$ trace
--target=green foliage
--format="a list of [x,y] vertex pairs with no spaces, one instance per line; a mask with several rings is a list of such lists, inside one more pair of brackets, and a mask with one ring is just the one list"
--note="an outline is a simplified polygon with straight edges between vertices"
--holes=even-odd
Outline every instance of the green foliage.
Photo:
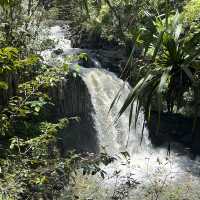
[[[39,0],[0,0],[1,23],[0,28],[0,89],[6,92],[13,89],[14,91],[9,98],[8,102],[0,108],[0,180],[1,199],[40,199],[57,198],[66,184],[72,183],[78,169],[82,169],[83,176],[99,174],[103,179],[107,173],[99,167],[102,162],[106,166],[115,159],[103,153],[98,156],[91,154],[80,155],[70,151],[64,159],[60,153],[57,141],[60,132],[70,123],[70,119],[65,118],[52,120],[46,117],[48,107],[54,106],[48,94],[50,89],[58,84],[70,74],[69,64],[74,61],[74,57],[66,58],[64,66],[49,66],[42,64],[42,59],[37,55],[32,45],[37,37],[39,24],[43,15]],[[143,49],[143,55],[149,60],[139,69],[142,76],[129,95],[120,111],[119,116],[131,105],[130,126],[132,121],[133,103],[137,100],[136,115],[135,123],[143,105],[149,115],[155,99],[161,113],[163,104],[167,100],[168,111],[173,112],[175,104],[178,108],[182,105],[184,93],[190,90],[195,95],[195,100],[199,100],[199,25],[194,23],[188,29],[183,22],[194,22],[198,16],[198,6],[194,8],[192,0],[183,10],[182,18],[173,11],[176,5],[167,1],[148,0],[140,1],[107,0],[97,1],[90,0],[62,1],[57,0],[56,4],[62,5],[66,3],[62,10],[68,9],[70,19],[88,30],[108,40],[114,40],[123,45],[132,49],[131,58],[134,54],[133,44],[138,42],[137,46]],[[53,48],[55,44],[52,40],[42,41],[38,50],[43,50],[47,48]],[[14,90],[8,80],[15,76],[17,83]],[[88,60],[86,53],[75,57],[75,59]],[[193,101],[197,111],[199,102]],[[76,72],[72,72],[74,77],[78,75],[79,68]],[[130,157],[126,152],[122,152],[125,158]],[[69,4],[75,8],[70,10]],[[189,16],[191,9],[193,14]]]
[[[152,26],[151,20],[145,15],[149,12],[152,18],[158,14],[163,15],[166,11],[166,5],[169,13],[174,11],[175,8],[180,9],[184,6],[184,2],[180,0],[175,2],[176,1],[171,1],[161,0],[163,1],[153,0],[149,1],[145,0],[141,1],[135,0],[131,1],[117,0],[118,1],[108,0],[97,1],[89,0],[85,0],[78,6],[82,12],[76,12],[76,18],[78,24],[82,23],[82,28],[91,34],[94,34],[110,41],[114,41],[121,45],[125,45],[129,53],[130,53],[137,36],[137,34],[140,29],[144,24],[147,26]],[[78,5],[74,5],[74,9]],[[78,2],[77,0],[73,2]]]
[[15,71],[17,70],[19,66],[16,62],[16,61],[19,57],[19,53],[17,49],[16,48],[8,47],[6,48],[2,48],[0,51],[0,57],[1,65],[0,74],[7,73],[5,72]]
[[0,51],[0,74],[1,78],[0,83],[0,89],[8,89],[8,87],[9,87],[7,82],[3,80],[7,76],[12,73],[22,71],[23,69],[23,73],[21,73],[21,79],[24,79],[27,73],[31,72],[30,71],[34,72],[34,66],[38,65],[39,61],[40,61],[40,57],[36,55],[31,55],[22,60],[20,57],[20,53],[18,49],[13,47],[8,47],[4,48],[1,48]]
[[0,31],[0,41],[1,43],[0,48],[10,46],[18,48],[22,48],[21,49],[25,55],[29,51],[30,51],[29,47],[27,45],[32,41],[30,40],[35,40],[43,12],[40,12],[43,10],[42,7],[39,7],[40,1],[38,0],[17,0],[13,1],[3,0],[2,1],[0,5],[1,20]]
[[[62,160],[59,157],[58,149],[56,149],[57,139],[59,131],[65,128],[68,124],[68,119],[61,119],[53,123],[43,118],[43,114],[47,105],[53,106],[48,95],[48,91],[50,87],[53,87],[65,77],[69,72],[68,64],[66,59],[65,66],[55,67],[49,67],[41,64],[39,55],[30,55],[21,59],[21,55],[18,49],[11,47],[7,47],[0,49],[1,69],[1,74],[2,78],[7,76],[12,73],[19,73],[20,76],[19,83],[16,87],[16,96],[12,96],[9,100],[8,104],[1,109],[0,114],[0,137],[3,144],[0,149],[1,153],[0,161],[1,181],[0,185],[1,191],[1,198],[6,199],[20,199],[27,198],[30,194],[34,193],[38,195],[36,199],[43,195],[43,193],[50,193],[54,196],[53,191],[59,191],[60,189],[51,190],[52,185],[57,184],[58,180],[62,178],[58,168]],[[7,84],[5,81],[6,89],[9,89]],[[52,176],[46,175],[53,172]],[[5,82],[1,81],[1,86]],[[67,173],[66,178],[70,175]],[[63,174],[65,173],[63,168]]]
[[[0,91],[3,97],[9,99],[0,106],[0,195],[0,199],[40,199],[57,198],[65,187],[75,175],[77,169],[81,168],[87,171],[87,174],[93,174],[100,173],[103,178],[105,173],[97,166],[102,162],[107,164],[113,160],[103,153],[99,158],[89,155],[83,157],[71,151],[64,159],[60,152],[60,148],[58,144],[59,133],[65,129],[71,121],[66,118],[56,119],[51,119],[48,115],[48,109],[54,106],[51,99],[48,94],[51,89],[68,77],[71,72],[69,67],[72,62],[79,59],[86,60],[88,55],[83,54],[66,58],[62,66],[49,66],[42,63],[42,58],[37,55],[38,50],[42,50],[55,47],[55,42],[51,40],[40,41],[41,46],[34,50],[38,34],[39,27],[43,11],[40,5],[41,1],[37,0],[1,0],[0,5],[1,20],[0,31]],[[72,72],[74,77],[78,76],[79,68],[77,65],[77,70]]]
[[[54,106],[48,94],[50,88],[54,87],[71,73],[69,69],[69,64],[76,59],[88,59],[84,53],[79,56],[66,58],[63,66],[54,67],[46,66],[40,63],[37,70],[31,80],[24,78],[25,82],[20,83],[17,87],[17,95],[10,98],[7,106],[4,106],[0,113],[0,137],[3,144],[1,151],[0,163],[1,179],[0,185],[2,198],[7,199],[20,199],[29,198],[30,194],[34,199],[42,198],[49,195],[56,198],[64,188],[64,185],[68,184],[76,170],[80,168],[87,171],[87,174],[93,174],[100,173],[103,178],[105,173],[97,166],[101,162],[107,164],[113,160],[103,153],[99,158],[93,158],[88,155],[88,159],[84,158],[80,155],[70,152],[66,158],[61,158],[59,146],[57,146],[58,134],[62,130],[71,122],[66,118],[60,119],[53,122],[42,116],[47,112],[47,106]],[[22,68],[16,68],[25,72],[30,68],[33,73],[33,67],[38,60],[37,56],[32,55],[28,58],[21,60],[15,60],[19,57],[14,57],[7,52],[7,59],[4,60],[8,62],[8,56],[11,60],[9,63],[11,67],[16,63]],[[11,73],[16,69],[12,68]]]
[[190,0],[188,4],[185,6],[182,14],[186,22],[187,21],[189,23],[196,21],[194,20],[199,20],[200,18],[200,1],[198,0]]
[[[173,16],[166,16],[163,20],[159,15],[153,22],[156,31],[152,33],[151,38],[155,38],[149,43],[148,42],[149,37],[146,38],[145,32],[151,33],[146,27],[141,30],[144,31],[139,38],[139,44],[147,43],[150,45],[144,45],[144,51],[151,60],[140,69],[143,71],[143,76],[131,91],[119,112],[118,116],[119,118],[130,105],[133,106],[134,102],[137,102],[135,123],[137,120],[140,109],[144,106],[146,112],[149,120],[152,107],[156,104],[157,109],[159,113],[164,110],[162,107],[164,102],[167,102],[168,112],[174,112],[174,106],[176,106],[178,110],[183,104],[183,99],[184,93],[192,89],[197,95],[194,100],[194,104],[198,105],[199,97],[198,98],[199,78],[199,63],[198,59],[200,55],[199,44],[199,39],[200,33],[197,29],[194,34],[191,30],[185,31],[179,13]],[[130,126],[131,124],[133,110],[131,108],[130,117]],[[189,48],[191,44],[193,44],[193,48]],[[198,106],[194,110],[198,111]]]

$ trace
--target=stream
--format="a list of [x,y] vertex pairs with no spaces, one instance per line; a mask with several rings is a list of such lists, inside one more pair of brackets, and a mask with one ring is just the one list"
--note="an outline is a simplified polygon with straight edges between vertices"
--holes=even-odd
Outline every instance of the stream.
[[[187,191],[192,191],[193,199],[200,199],[200,192],[198,187],[199,183],[200,166],[199,159],[193,160],[189,158],[190,157],[178,150],[172,150],[169,156],[165,147],[161,147],[157,148],[152,145],[148,135],[148,130],[145,126],[142,141],[141,140],[141,133],[143,128],[144,116],[141,111],[136,127],[132,126],[129,132],[129,109],[124,113],[120,119],[116,122],[116,116],[119,110],[131,89],[130,85],[119,78],[113,73],[106,70],[101,66],[101,62],[93,58],[94,62],[99,63],[97,68],[95,64],[89,68],[80,67],[80,75],[85,83],[91,96],[91,100],[94,110],[93,117],[99,145],[101,151],[104,151],[110,155],[116,157],[116,161],[107,166],[100,166],[106,173],[104,180],[99,175],[86,177],[79,175],[76,182],[75,189],[76,196],[80,199],[86,200],[120,199],[134,200],[143,199],[165,199],[176,200],[176,198],[169,198],[164,191],[166,187],[173,191],[183,199],[189,199],[191,194]],[[74,55],[83,50],[71,48],[71,42],[65,36],[67,27],[63,27],[56,25],[49,28],[49,38],[56,41],[56,46],[52,49],[46,50],[41,53],[45,62],[50,64],[54,63],[59,64],[63,63],[65,55]],[[121,97],[115,105],[110,113],[108,113],[110,105],[118,92],[123,87]],[[57,49],[63,49],[62,54],[56,56],[53,52]],[[67,199],[67,191],[63,194],[61,199]],[[177,149],[183,148],[177,144],[172,144]],[[163,191],[158,192],[158,188]]]

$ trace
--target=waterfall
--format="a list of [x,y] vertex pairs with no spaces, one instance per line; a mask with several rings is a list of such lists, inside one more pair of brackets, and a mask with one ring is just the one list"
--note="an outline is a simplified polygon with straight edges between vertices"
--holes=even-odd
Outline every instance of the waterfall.
[[[99,67],[97,68],[85,68],[81,67],[80,71],[80,75],[87,87],[91,97],[91,101],[94,109],[93,116],[99,144],[101,150],[106,152],[111,155],[117,157],[117,161],[110,165],[102,168],[108,173],[107,182],[109,187],[115,181],[111,178],[116,171],[120,171],[121,180],[123,183],[123,177],[130,176],[141,182],[147,182],[158,173],[158,169],[162,169],[164,173],[161,173],[164,179],[169,174],[170,180],[181,181],[188,178],[193,178],[200,173],[199,162],[190,159],[184,155],[179,155],[177,151],[172,151],[170,157],[167,154],[166,148],[154,148],[148,136],[148,130],[145,126],[142,141],[141,143],[141,136],[144,120],[144,116],[142,112],[140,113],[136,127],[132,126],[129,132],[129,109],[123,114],[117,122],[115,122],[117,114],[125,100],[131,89],[128,83],[125,82],[119,78],[113,73]],[[80,49],[72,49],[69,40],[65,38],[63,29],[59,26],[50,27],[50,38],[57,40],[57,44],[55,48],[51,50],[47,50],[41,53],[47,63],[52,59],[52,55],[53,50],[61,48],[64,51],[62,55],[56,56],[59,62],[63,62],[63,55],[71,55],[80,51]],[[108,112],[111,104],[116,95],[121,88],[123,88],[120,99],[118,101],[114,106],[110,113]],[[121,152],[127,152],[130,156],[128,160],[128,167],[127,164],[127,160]],[[55,62],[55,57],[53,59]],[[100,65],[98,61],[98,66]]]
[[[136,129],[132,126],[130,132],[128,128],[129,126],[129,109],[116,121],[116,117],[118,112],[130,91],[130,87],[128,83],[125,83],[114,74],[103,69],[91,68],[82,71],[82,77],[88,88],[90,92],[93,105],[95,109],[95,113],[94,117],[96,122],[96,127],[98,134],[100,145],[104,146],[110,154],[114,154],[129,150],[131,155],[133,152],[138,153],[139,151],[150,148],[151,144],[148,138],[148,133],[146,128],[144,131],[144,137],[140,145],[142,128],[144,119],[142,115],[139,117]],[[109,109],[112,102],[116,95],[121,88],[123,91],[121,97],[118,101],[114,106],[109,114]]]
[[[100,145],[104,148],[109,155],[118,155],[119,162],[115,162],[111,167],[109,165],[109,173],[113,173],[117,170],[121,169],[122,176],[132,172],[124,165],[124,161],[121,152],[127,152],[130,156],[130,162],[131,170],[137,171],[137,175],[134,175],[137,179],[144,180],[149,172],[153,174],[160,167],[161,163],[165,165],[164,167],[165,173],[169,173],[174,174],[183,172],[182,166],[184,166],[184,170],[190,170],[190,167],[195,166],[196,172],[199,173],[199,168],[194,163],[194,162],[183,156],[178,156],[179,153],[172,151],[170,157],[168,157],[166,148],[154,148],[148,136],[148,130],[145,126],[143,133],[143,137],[141,141],[144,119],[144,115],[140,112],[136,127],[132,126],[129,132],[129,110],[128,108],[115,124],[116,116],[130,91],[130,87],[128,83],[125,83],[114,74],[103,69],[89,68],[91,69],[84,69],[81,76],[86,84],[91,95],[92,103],[94,107],[95,111],[94,117]],[[110,113],[108,113],[110,105],[118,92],[123,86],[121,97],[115,105]],[[133,112],[133,120],[134,118],[134,110]]]
[[[116,123],[115,122],[117,114],[120,108],[125,100],[131,89],[128,83],[124,83],[124,81],[120,79],[113,73],[103,69],[101,69],[100,62],[93,58],[92,57],[93,64],[96,68],[87,68],[81,67],[80,75],[84,81],[88,88],[95,111],[93,118],[95,119],[100,145],[106,149],[108,153],[113,154],[113,155],[120,152],[127,151],[129,148],[130,153],[142,151],[141,149],[150,149],[151,143],[148,138],[148,132],[146,128],[144,131],[144,137],[141,144],[140,144],[142,128],[144,120],[142,114],[139,117],[137,125],[137,128],[131,127],[131,130],[128,129],[129,125],[129,110],[126,111]],[[64,29],[59,26],[54,26],[49,29],[49,38],[55,40],[56,44],[55,48],[50,50],[46,50],[41,53],[45,61],[51,64],[51,61],[59,63],[63,61],[63,55],[72,55],[76,53],[80,52],[80,49],[75,49],[71,48],[71,44],[69,40],[65,38]],[[117,103],[113,108],[110,113],[108,113],[110,105],[118,92],[123,86],[123,93],[121,97]],[[57,49],[62,49],[64,54],[55,56],[53,52]]]

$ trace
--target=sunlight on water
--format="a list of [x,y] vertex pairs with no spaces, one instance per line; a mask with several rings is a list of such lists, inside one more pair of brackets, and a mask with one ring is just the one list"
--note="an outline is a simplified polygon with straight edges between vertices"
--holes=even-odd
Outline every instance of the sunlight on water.
[[63,62],[63,56],[61,55],[57,55],[54,53],[53,53],[54,51],[59,49],[63,51],[70,51],[71,47],[71,41],[67,39],[66,39],[64,31],[65,31],[65,29],[59,26],[52,26],[54,27],[50,27],[50,28],[47,34],[48,34],[48,36],[46,35],[43,37],[51,39],[55,44],[55,48],[51,49],[48,49],[41,52],[41,56],[44,58],[44,62],[52,65],[55,64],[62,64]]
[[[122,177],[131,173],[132,168],[136,179],[144,181],[144,179],[154,173],[161,166],[166,173],[171,174],[183,174],[188,171],[194,170],[198,173],[199,169],[198,164],[186,157],[182,156],[177,156],[178,153],[172,152],[170,157],[167,156],[167,150],[164,148],[153,148],[149,139],[148,138],[148,131],[145,127],[142,143],[140,145],[143,122],[143,114],[141,113],[139,117],[136,129],[133,126],[129,132],[128,128],[129,118],[129,110],[126,111],[119,120],[115,124],[116,114],[118,112],[130,91],[130,88],[127,83],[124,86],[121,97],[110,113],[108,115],[109,108],[115,96],[121,87],[123,87],[123,81],[121,80],[114,74],[101,69],[90,69],[83,74],[83,78],[89,89],[94,107],[96,112],[94,117],[96,122],[96,127],[98,131],[98,137],[101,145],[105,147],[108,153],[114,155],[118,155],[118,161],[107,167],[106,169],[111,175],[117,171],[121,170]],[[130,168],[127,168],[127,164],[120,154],[123,151],[127,151],[130,156],[128,164]]]
[[[108,199],[108,196],[112,196],[113,189],[127,183],[128,180],[136,180],[143,185],[147,185],[158,180],[162,183],[163,181],[170,182],[181,183],[194,182],[194,186],[199,182],[198,178],[200,172],[198,160],[192,160],[185,156],[172,151],[170,157],[167,154],[167,150],[164,148],[153,148],[152,144],[148,137],[148,131],[145,127],[142,143],[141,140],[141,135],[144,118],[143,113],[140,113],[136,129],[131,127],[130,133],[128,129],[129,123],[129,110],[127,110],[117,122],[115,122],[117,113],[125,100],[131,89],[127,82],[126,84],[114,74],[102,69],[92,68],[88,69],[82,68],[80,74],[87,86],[90,93],[92,102],[95,112],[93,115],[95,122],[96,129],[98,134],[99,144],[102,148],[102,151],[105,151],[109,154],[114,156],[118,159],[113,163],[107,166],[101,166],[107,174],[104,180],[96,176],[86,179],[80,176],[80,179],[87,182],[87,187],[83,189],[88,192],[92,189],[89,186],[97,184],[101,191],[105,191],[109,190],[107,197],[95,198],[93,199]],[[62,49],[65,55],[75,52],[71,47],[71,44],[69,40],[65,38],[64,30],[59,26],[55,26],[50,28],[48,37],[56,41],[56,49]],[[112,111],[108,114],[109,108],[115,96],[123,86],[123,90],[121,96],[117,104],[113,107]],[[42,52],[45,61],[49,61],[52,57],[52,52],[54,49]],[[63,61],[63,55],[59,55],[54,58],[61,62]],[[131,192],[132,197],[127,199],[133,199],[134,193],[138,193],[136,189],[132,189]],[[129,156],[125,158],[120,152],[124,152],[128,152]],[[141,185],[139,191],[142,191]],[[98,66],[100,67],[100,63],[98,62]],[[139,199],[139,197],[134,199]]]

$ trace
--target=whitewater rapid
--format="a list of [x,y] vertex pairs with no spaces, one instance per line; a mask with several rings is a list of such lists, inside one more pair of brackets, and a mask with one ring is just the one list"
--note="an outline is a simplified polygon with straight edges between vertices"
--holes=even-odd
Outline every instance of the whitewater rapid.
[[[138,119],[136,129],[133,125],[129,132],[129,109],[123,114],[117,122],[115,122],[117,114],[131,89],[130,85],[119,78],[113,73],[105,70],[102,65],[102,68],[80,68],[80,75],[84,81],[89,91],[94,109],[93,117],[95,122],[95,127],[101,150],[115,157],[118,159],[108,166],[101,166],[107,175],[105,179],[102,187],[110,187],[112,188],[114,184],[116,188],[116,171],[118,174],[117,186],[127,181],[127,178],[131,178],[141,183],[149,184],[156,178],[163,180],[165,180],[167,176],[167,181],[176,183],[190,180],[199,182],[200,165],[198,160],[192,160],[185,155],[179,155],[179,153],[172,150],[170,157],[167,153],[166,148],[154,148],[148,136],[148,129],[144,127],[144,135],[141,143],[141,133],[143,128],[144,116],[142,112],[140,114]],[[56,45],[54,49],[43,51],[41,55],[43,56],[45,61],[48,62],[51,60],[56,61],[61,63],[64,62],[64,56],[71,55],[78,52],[78,49],[71,48],[71,42],[65,36],[64,29],[59,26],[54,26],[49,29],[49,38],[56,41]],[[114,106],[110,113],[108,112],[111,104],[116,95],[122,87],[121,97]],[[63,54],[58,56],[53,55],[53,51],[57,49],[63,49]],[[122,152],[127,152],[128,157],[124,157]],[[134,111],[133,113],[133,120],[134,118]]]

